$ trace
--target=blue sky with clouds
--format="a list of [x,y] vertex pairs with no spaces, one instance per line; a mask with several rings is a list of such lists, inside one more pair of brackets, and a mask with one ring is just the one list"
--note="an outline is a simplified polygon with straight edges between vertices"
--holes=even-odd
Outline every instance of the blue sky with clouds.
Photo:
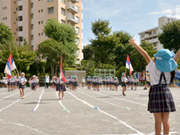
[[175,17],[180,19],[180,0],[83,0],[83,35],[83,45],[85,45],[89,44],[89,39],[94,38],[94,36],[92,32],[91,31],[91,22],[94,22],[100,18],[104,20],[109,20],[113,31],[123,30],[129,33],[134,36],[134,37],[139,44],[140,40],[138,34],[138,33],[143,31],[157,26],[158,24],[158,18],[164,16],[174,17],[173,16],[173,11],[175,11]]

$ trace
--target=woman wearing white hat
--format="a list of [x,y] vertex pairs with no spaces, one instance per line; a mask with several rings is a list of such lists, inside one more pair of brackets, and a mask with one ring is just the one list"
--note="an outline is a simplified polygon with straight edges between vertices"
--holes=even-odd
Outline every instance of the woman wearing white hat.
[[147,65],[146,69],[150,72],[151,76],[150,80],[151,86],[149,94],[148,110],[149,112],[154,114],[155,122],[155,134],[157,135],[161,135],[161,124],[163,124],[163,129],[164,135],[169,135],[170,127],[169,120],[169,116],[170,112],[172,112],[176,111],[176,110],[173,98],[171,92],[169,88],[169,84],[172,84],[174,80],[175,74],[175,70],[177,67],[177,63],[178,59],[180,56],[180,48],[176,55],[175,55],[170,51],[166,49],[162,49],[157,52],[154,56],[155,58],[155,62],[153,62],[147,52],[142,49],[133,39],[130,39],[130,44],[137,48],[137,49],[140,53],[145,59],[148,65]]

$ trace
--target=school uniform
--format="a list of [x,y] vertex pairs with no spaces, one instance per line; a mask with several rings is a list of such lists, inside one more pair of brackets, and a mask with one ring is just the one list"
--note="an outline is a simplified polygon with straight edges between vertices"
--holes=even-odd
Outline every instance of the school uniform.
[[56,86],[56,91],[66,91],[66,88],[64,83],[62,84],[59,83],[63,82],[62,79],[57,79],[56,84],[57,88]]
[[114,79],[114,86],[119,86],[119,82],[117,78],[115,81]]
[[21,85],[26,82],[27,82],[26,78],[24,77],[20,77],[19,80],[19,89],[22,88],[20,89],[25,89],[25,85]]
[[137,86],[138,84],[138,79],[134,79],[134,85]]
[[172,112],[176,111],[175,105],[174,102],[173,97],[169,88],[168,84],[170,84],[171,74],[170,72],[166,72],[164,73],[157,69],[156,64],[152,61],[147,65],[146,69],[150,72],[151,76],[150,80],[151,86],[149,95],[148,110],[151,113],[157,113],[168,112]]
[[126,77],[121,77],[121,85],[122,87],[126,87],[126,83],[127,79]]

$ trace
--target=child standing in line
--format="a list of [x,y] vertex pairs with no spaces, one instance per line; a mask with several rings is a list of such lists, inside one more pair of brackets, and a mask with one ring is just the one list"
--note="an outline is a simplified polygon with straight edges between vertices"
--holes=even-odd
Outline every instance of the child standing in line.
[[134,77],[134,89],[137,90],[138,81],[137,77]]
[[[64,91],[66,91],[65,85],[62,79],[59,78],[61,77],[59,77],[56,82],[58,82],[55,84],[57,85],[56,90],[56,91],[60,92],[58,94],[59,96],[59,100],[62,100],[60,99],[64,100]],[[61,92],[62,94],[62,99],[61,96]]]
[[25,77],[25,73],[23,72],[22,71],[21,76],[20,78],[18,74],[19,82],[19,86],[20,94],[20,98],[24,99],[24,93],[25,85],[27,82],[26,78]]
[[126,97],[125,93],[126,89],[126,84],[128,81],[126,77],[126,73],[123,72],[122,74],[121,81],[121,85],[123,89],[122,93],[124,97],[125,95]]
[[85,80],[83,76],[82,78],[82,85],[83,89],[85,85]]
[[146,69],[150,72],[151,76],[150,80],[151,86],[149,94],[148,110],[149,112],[154,114],[155,122],[155,134],[157,135],[161,135],[161,124],[163,124],[163,134],[165,135],[169,135],[170,127],[169,120],[169,116],[170,112],[172,112],[176,111],[175,105],[174,102],[173,97],[170,90],[169,85],[173,83],[175,75],[175,69],[176,69],[178,65],[177,64],[178,59],[180,56],[180,48],[174,57],[173,53],[166,49],[162,49],[157,52],[154,56],[155,58],[155,62],[152,61],[152,60],[145,50],[144,50],[138,45],[137,44],[134,39],[130,39],[130,44],[134,46],[145,59],[148,65],[147,65]]
[[133,91],[134,79],[132,75],[130,78],[131,82],[130,80],[131,87],[131,91],[132,89]]
[[119,81],[117,77],[116,78],[115,76],[114,81],[115,90],[118,91]]

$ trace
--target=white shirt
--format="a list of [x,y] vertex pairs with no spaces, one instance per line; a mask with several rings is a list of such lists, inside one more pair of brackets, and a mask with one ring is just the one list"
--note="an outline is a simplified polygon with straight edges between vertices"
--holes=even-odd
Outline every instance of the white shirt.
[[26,82],[27,82],[26,78],[24,77],[20,77],[19,82],[22,84]]
[[129,80],[125,77],[121,77],[121,82],[125,82]]
[[[161,76],[161,71],[158,70],[154,62],[151,60],[150,62],[146,67],[146,68],[150,73],[150,77],[151,75],[150,80],[151,85],[155,85],[159,84],[160,74]],[[167,73],[163,73],[165,74],[165,79],[166,77],[167,84],[170,84],[171,74],[170,72],[165,72]],[[164,78],[162,76],[161,83],[161,84],[165,84]]]
[[85,79],[82,79],[82,82],[85,83]]

